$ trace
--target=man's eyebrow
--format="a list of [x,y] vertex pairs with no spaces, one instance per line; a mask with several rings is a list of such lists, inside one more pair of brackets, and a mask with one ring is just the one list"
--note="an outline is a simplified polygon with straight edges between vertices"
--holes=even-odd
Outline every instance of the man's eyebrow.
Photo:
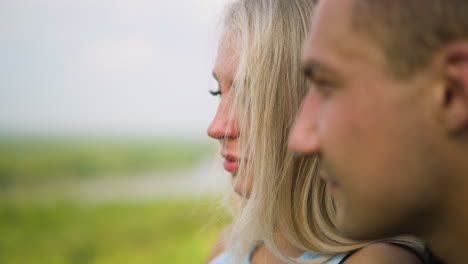
[[311,79],[315,78],[318,72],[324,72],[322,73],[332,72],[332,70],[325,64],[314,59],[309,59],[302,63],[302,70],[304,74],[307,78]]

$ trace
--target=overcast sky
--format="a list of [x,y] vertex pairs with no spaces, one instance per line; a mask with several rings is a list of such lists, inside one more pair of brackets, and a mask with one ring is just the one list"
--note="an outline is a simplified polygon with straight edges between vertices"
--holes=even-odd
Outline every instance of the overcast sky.
[[211,74],[216,51],[217,27],[223,8],[229,0],[0,0],[0,132],[102,135],[110,134],[139,135],[172,135],[179,134],[204,137],[207,126],[215,112],[218,100],[210,95],[207,90],[217,88]]

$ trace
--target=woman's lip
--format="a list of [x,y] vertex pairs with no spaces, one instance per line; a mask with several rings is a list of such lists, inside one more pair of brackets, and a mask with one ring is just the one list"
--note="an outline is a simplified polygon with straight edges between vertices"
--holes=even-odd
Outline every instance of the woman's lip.
[[222,152],[224,153],[221,153],[221,155],[224,159],[232,161],[240,160],[237,156],[232,154],[226,153]]
[[223,164],[225,169],[226,170],[230,172],[234,172],[238,171],[239,165],[239,160],[235,160],[225,159],[225,160]]

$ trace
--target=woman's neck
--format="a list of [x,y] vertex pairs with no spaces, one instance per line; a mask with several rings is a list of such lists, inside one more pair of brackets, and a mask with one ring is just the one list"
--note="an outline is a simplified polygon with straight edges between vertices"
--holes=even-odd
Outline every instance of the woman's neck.
[[[279,257],[263,244],[254,251],[252,255],[251,262],[253,264],[267,263],[272,264],[285,264],[285,262],[279,258]],[[276,241],[282,253],[288,256],[294,258],[298,258],[306,252],[299,248],[294,245],[288,240],[285,237],[281,232],[277,232]]]

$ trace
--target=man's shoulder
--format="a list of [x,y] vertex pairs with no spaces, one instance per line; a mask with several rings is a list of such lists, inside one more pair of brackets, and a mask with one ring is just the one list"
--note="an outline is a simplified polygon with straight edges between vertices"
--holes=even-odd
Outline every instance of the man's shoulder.
[[434,255],[430,249],[426,248],[426,263],[429,264],[444,264],[444,262],[438,258],[438,257]]

